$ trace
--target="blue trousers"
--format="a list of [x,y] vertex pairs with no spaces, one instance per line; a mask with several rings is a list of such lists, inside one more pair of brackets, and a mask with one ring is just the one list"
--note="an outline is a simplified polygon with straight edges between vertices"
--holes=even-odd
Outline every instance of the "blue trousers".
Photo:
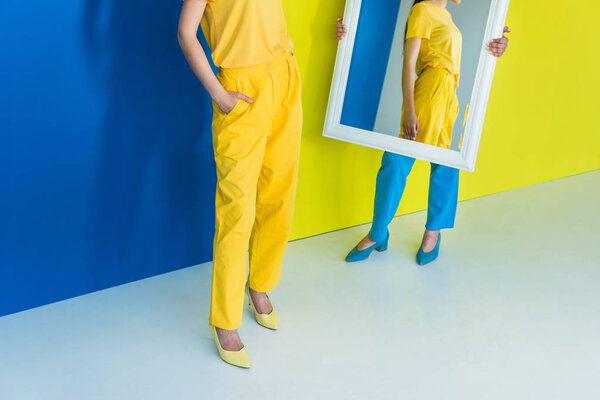
[[[415,159],[393,153],[385,152],[382,158],[382,163],[377,175],[373,222],[369,235],[373,241],[380,242],[386,239],[389,224],[395,216],[406,185],[406,180],[412,169]],[[431,163],[427,222],[425,227],[429,230],[438,230],[454,227],[458,194],[459,170],[449,167]]]

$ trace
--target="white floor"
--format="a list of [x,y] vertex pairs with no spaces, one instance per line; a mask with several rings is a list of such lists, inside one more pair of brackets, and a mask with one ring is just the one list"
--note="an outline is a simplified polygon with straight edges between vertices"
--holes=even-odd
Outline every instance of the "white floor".
[[600,399],[600,170],[461,203],[456,230],[444,232],[440,259],[427,267],[418,267],[414,261],[425,217],[423,212],[397,218],[391,226],[390,251],[375,254],[364,263],[346,264],[342,257],[369,228],[362,226],[290,243],[283,279],[271,296],[280,314],[280,330],[273,332],[258,326],[246,309],[241,335],[250,353],[253,368],[245,371],[226,365],[219,359],[206,322],[209,296],[210,264],[206,264],[0,318],[0,400],[235,399],[561,399]]

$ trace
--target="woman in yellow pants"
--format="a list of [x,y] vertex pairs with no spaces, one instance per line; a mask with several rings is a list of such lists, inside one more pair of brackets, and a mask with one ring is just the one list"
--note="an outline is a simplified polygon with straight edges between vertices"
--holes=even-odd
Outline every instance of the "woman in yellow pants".
[[[299,68],[292,51],[292,43],[287,34],[281,0],[186,0],[183,5],[179,23],[178,40],[190,66],[214,100],[213,143],[217,174],[216,202],[216,220],[214,244],[212,292],[209,321],[221,359],[231,364],[246,368],[250,366],[248,354],[237,332],[241,324],[245,290],[257,323],[271,329],[277,329],[278,317],[267,295],[279,283],[283,256],[290,230],[296,185],[302,117]],[[200,24],[212,51],[212,59],[220,69],[216,77],[196,36]],[[249,249],[249,276],[246,270]]]
[[[403,75],[402,137],[446,149],[450,147],[453,127],[459,108],[456,92],[459,78],[462,46],[462,37],[446,7],[449,0],[416,0],[409,15],[406,30]],[[414,158],[387,152],[383,156],[381,166],[377,176],[373,223],[370,232],[350,251],[345,260],[349,262],[361,261],[369,257],[373,250],[386,251],[389,237],[388,226],[396,212],[406,184],[406,180],[414,163]],[[456,169],[432,163],[430,177],[428,215],[421,247],[416,256],[417,264],[426,264],[438,258],[441,237],[440,229],[453,228],[457,206],[459,173]],[[490,53],[498,58],[503,54],[507,46],[508,39],[504,37],[492,41],[489,46]],[[452,0],[457,5],[463,0]],[[418,76],[416,82],[414,78],[415,70]]]

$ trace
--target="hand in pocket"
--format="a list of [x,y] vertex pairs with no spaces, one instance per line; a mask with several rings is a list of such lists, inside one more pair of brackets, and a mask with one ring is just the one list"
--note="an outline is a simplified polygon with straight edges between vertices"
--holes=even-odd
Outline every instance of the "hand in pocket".
[[220,110],[225,114],[229,114],[233,109],[239,101],[245,101],[249,103],[253,103],[253,99],[241,93],[232,91],[227,91],[223,97],[219,99],[215,99],[215,101]]

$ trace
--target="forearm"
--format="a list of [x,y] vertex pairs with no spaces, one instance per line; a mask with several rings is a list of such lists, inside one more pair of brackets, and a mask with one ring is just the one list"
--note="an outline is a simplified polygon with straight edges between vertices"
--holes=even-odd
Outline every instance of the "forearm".
[[405,62],[404,65],[402,75],[402,87],[403,97],[404,113],[415,114],[414,95],[415,80],[414,77],[414,66],[406,64],[410,63]]
[[404,113],[407,114],[414,115],[415,113],[414,95],[415,81],[415,73],[417,61],[422,39],[420,38],[408,38],[405,43],[402,77]]
[[212,98],[216,99],[225,94],[225,90],[214,74],[210,65],[207,57],[195,34],[180,32],[178,35],[178,40],[181,48],[187,61],[195,75],[196,75]]

